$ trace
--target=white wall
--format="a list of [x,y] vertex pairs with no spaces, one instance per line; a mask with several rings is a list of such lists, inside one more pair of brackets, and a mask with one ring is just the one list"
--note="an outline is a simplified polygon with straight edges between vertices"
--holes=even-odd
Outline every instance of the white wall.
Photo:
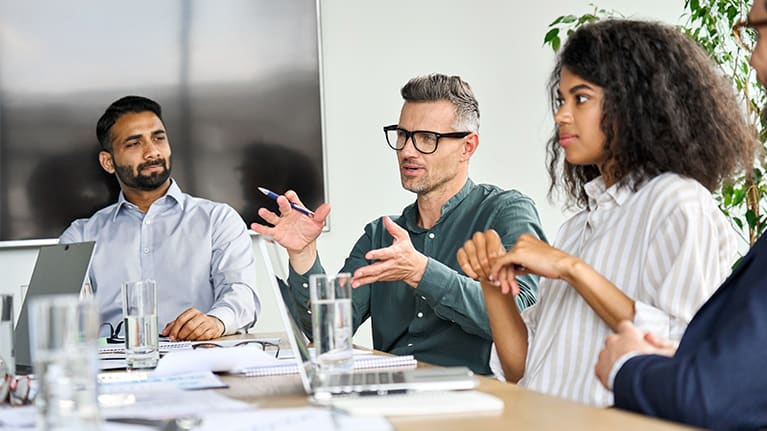
[[[332,206],[331,229],[320,238],[319,245],[324,264],[329,271],[337,269],[367,222],[384,214],[396,214],[415,197],[400,188],[394,153],[386,144],[381,127],[397,122],[401,103],[399,89],[410,77],[435,72],[460,75],[472,85],[480,103],[481,119],[481,146],[471,163],[471,177],[478,182],[493,183],[505,188],[515,188],[532,197],[537,203],[545,231],[552,239],[564,217],[558,204],[550,204],[545,197],[548,183],[544,168],[544,145],[553,125],[546,101],[545,85],[554,57],[550,48],[541,45],[549,23],[560,14],[588,12],[593,0],[549,0],[541,2],[526,2],[502,0],[404,0],[374,1],[322,0],[321,4],[328,197]],[[599,6],[619,10],[626,16],[678,23],[683,3],[666,0],[610,0],[599,2]],[[36,247],[20,249],[0,249],[0,292],[16,292],[19,285],[28,282],[34,263]],[[274,301],[264,288],[264,316],[257,329],[266,331],[279,329],[279,319],[272,313]],[[371,345],[368,329],[356,338],[357,343]]]

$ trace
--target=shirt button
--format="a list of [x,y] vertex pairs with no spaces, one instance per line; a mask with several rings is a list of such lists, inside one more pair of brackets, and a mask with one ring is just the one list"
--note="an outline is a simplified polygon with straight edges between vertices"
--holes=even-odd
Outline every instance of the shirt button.
[[306,283],[302,283],[302,287],[307,288],[308,288],[308,284]]
[[143,222],[147,225],[148,225],[152,222],[150,220],[146,220]]
[[413,346],[413,343],[407,343],[409,344],[406,346],[411,347]]
[[428,236],[430,239],[434,239],[435,238],[435,234],[433,233],[429,233]]
[[426,300],[425,296],[421,296],[422,301],[423,300]]
[[418,312],[417,315],[418,318],[422,318],[423,317],[423,313],[422,312]]
[[150,249],[148,248],[144,248],[143,252],[146,254],[148,254],[150,251]]

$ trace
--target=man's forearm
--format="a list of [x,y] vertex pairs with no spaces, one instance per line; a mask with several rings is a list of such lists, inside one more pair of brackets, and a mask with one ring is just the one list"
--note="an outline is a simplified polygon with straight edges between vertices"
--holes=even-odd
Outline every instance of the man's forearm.
[[316,241],[313,241],[302,250],[298,251],[294,251],[288,250],[289,263],[295,272],[299,274],[304,274],[312,267],[317,258],[317,254]]

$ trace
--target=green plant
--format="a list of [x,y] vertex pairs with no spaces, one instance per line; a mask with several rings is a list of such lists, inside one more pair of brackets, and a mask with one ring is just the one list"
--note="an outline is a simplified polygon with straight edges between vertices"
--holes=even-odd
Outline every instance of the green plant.
[[[743,43],[739,43],[733,32],[733,27],[738,21],[745,19],[751,6],[751,0],[685,0],[680,29],[701,45],[729,78],[743,101],[745,111],[754,128],[755,137],[764,151],[767,138],[767,121],[761,113],[767,99],[764,88],[758,83],[756,76],[748,64],[750,53],[746,46],[754,46],[756,35],[748,31],[739,33]],[[725,182],[715,194],[720,209],[732,222],[741,236],[751,245],[767,227],[767,212],[764,201],[767,196],[767,179],[764,174],[767,168],[759,156],[752,169],[734,180]],[[582,15],[564,15],[557,18],[549,25],[549,29],[544,38],[544,45],[549,45],[555,52],[559,50],[563,31],[568,36],[577,28],[587,23],[602,19],[622,17],[620,13],[591,4],[593,11]]]
[[603,9],[598,7],[594,4],[589,4],[593,8],[593,12],[587,13],[579,16],[570,14],[557,17],[549,26],[549,30],[544,37],[544,45],[549,45],[556,53],[560,49],[562,39],[561,32],[565,32],[566,36],[570,36],[577,28],[585,24],[607,18],[622,17],[624,16],[617,11],[610,9]]

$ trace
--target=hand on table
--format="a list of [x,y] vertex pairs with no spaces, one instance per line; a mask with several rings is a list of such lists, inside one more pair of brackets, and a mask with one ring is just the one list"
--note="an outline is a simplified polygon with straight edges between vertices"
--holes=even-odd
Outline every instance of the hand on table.
[[168,336],[171,341],[179,341],[183,340],[196,341],[202,341],[217,338],[223,335],[225,330],[224,324],[217,318],[206,314],[193,307],[186,310],[173,321],[167,324],[160,334],[163,336]]
[[609,384],[609,375],[616,361],[626,354],[632,352],[636,352],[640,354],[655,354],[672,357],[676,349],[674,345],[669,341],[651,334],[642,332],[629,321],[622,321],[618,326],[617,333],[611,335],[606,338],[604,346],[599,354],[598,361],[595,367],[595,373],[605,388],[610,389]]

